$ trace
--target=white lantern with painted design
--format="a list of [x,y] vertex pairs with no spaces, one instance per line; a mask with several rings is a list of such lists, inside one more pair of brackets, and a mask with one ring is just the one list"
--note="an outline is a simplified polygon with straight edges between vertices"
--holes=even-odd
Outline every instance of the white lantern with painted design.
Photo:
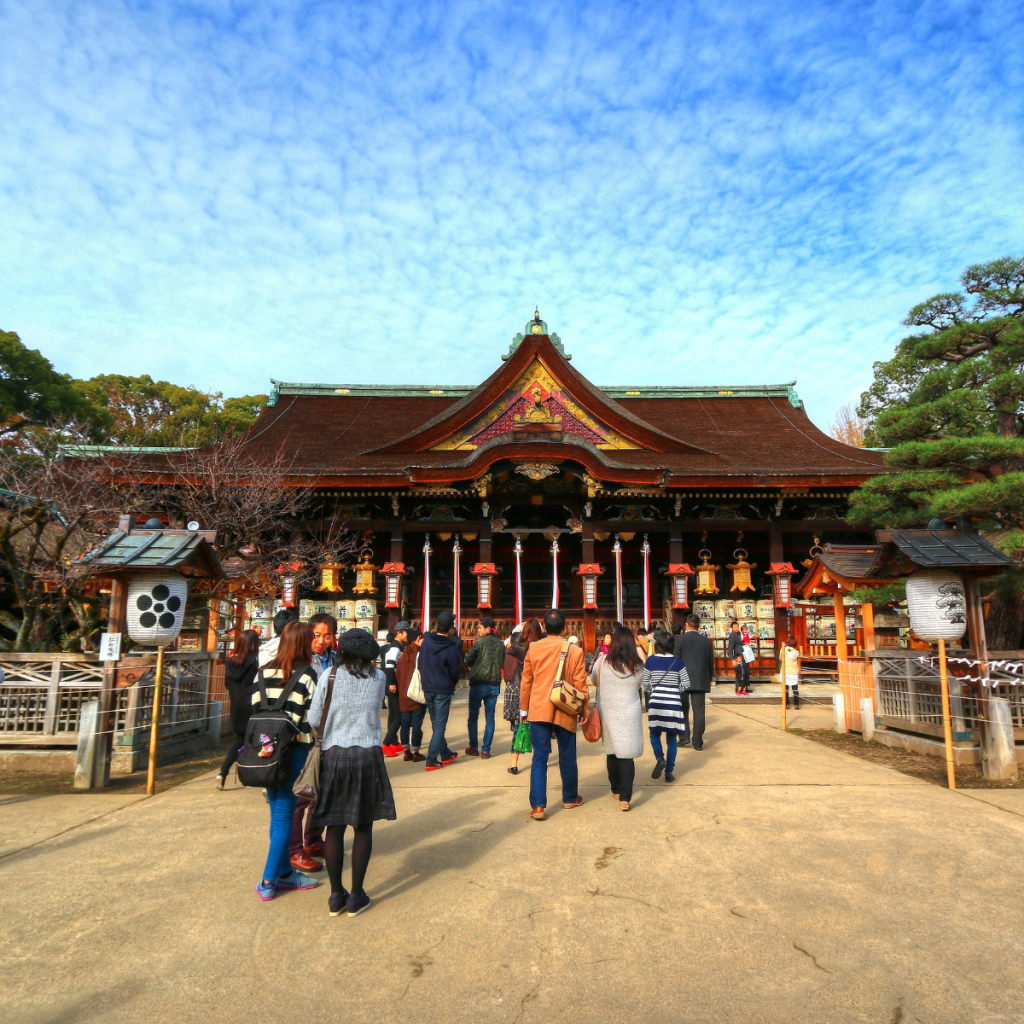
[[932,569],[913,572],[907,579],[906,590],[910,625],[917,637],[927,642],[960,640],[966,631],[966,598],[963,582],[957,574],[949,570]]
[[138,574],[129,581],[127,599],[127,623],[129,636],[138,643],[156,646],[166,646],[178,638],[184,619],[187,594],[187,580],[177,573],[164,571]]

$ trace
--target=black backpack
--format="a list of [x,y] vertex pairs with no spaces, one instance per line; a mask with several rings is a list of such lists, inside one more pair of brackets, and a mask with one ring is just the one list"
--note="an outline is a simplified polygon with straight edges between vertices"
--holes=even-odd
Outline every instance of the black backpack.
[[256,681],[261,697],[258,709],[251,714],[237,761],[236,772],[239,783],[244,787],[273,788],[290,785],[293,745],[300,732],[290,716],[283,708],[305,670],[304,666],[295,670],[280,696],[273,704],[268,704],[262,668],[258,671]]

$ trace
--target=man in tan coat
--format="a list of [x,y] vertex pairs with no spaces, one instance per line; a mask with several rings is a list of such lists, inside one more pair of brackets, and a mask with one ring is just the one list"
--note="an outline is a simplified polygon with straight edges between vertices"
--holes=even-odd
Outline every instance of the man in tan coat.
[[547,769],[553,738],[557,743],[564,809],[578,807],[584,801],[578,792],[578,770],[576,750],[576,734],[578,719],[556,708],[549,700],[563,648],[568,647],[561,678],[586,694],[587,682],[584,653],[579,647],[562,639],[565,623],[564,615],[554,608],[546,614],[544,621],[547,636],[530,644],[523,666],[520,688],[521,715],[528,720],[533,751],[530,792],[531,816],[536,820],[545,820]]

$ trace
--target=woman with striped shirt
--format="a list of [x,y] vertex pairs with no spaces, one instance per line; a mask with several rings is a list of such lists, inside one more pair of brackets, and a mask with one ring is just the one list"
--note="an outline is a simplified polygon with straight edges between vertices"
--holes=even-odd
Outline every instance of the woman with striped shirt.
[[[682,695],[689,685],[689,677],[683,662],[673,655],[674,636],[659,628],[654,635],[655,653],[646,660],[643,673],[643,688],[648,700],[648,726],[651,745],[657,761],[651,777],[657,780],[664,770],[666,782],[673,782],[678,743],[686,743],[686,720]],[[667,743],[667,757],[662,745],[663,733]]]
[[[267,702],[271,704],[278,699],[294,675],[298,676],[284,705],[284,710],[292,719],[299,731],[293,745],[291,770],[288,785],[266,789],[270,812],[270,846],[262,880],[255,888],[262,901],[274,900],[277,890],[314,888],[319,884],[317,880],[293,868],[290,857],[289,846],[297,800],[292,787],[303,767],[314,740],[307,714],[316,685],[316,676],[311,667],[312,659],[313,630],[308,624],[293,620],[283,628],[275,657],[261,671]],[[258,684],[252,698],[254,705],[260,705],[261,695]]]

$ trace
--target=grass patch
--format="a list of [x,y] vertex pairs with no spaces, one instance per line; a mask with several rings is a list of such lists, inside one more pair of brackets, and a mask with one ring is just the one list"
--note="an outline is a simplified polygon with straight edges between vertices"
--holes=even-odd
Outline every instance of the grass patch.
[[[792,728],[787,731],[842,752],[876,763],[903,773],[943,787],[947,785],[945,760],[931,756],[899,748],[890,747],[874,741],[865,742],[857,735],[836,733],[830,730],[807,730]],[[1024,780],[988,780],[983,777],[980,765],[956,766],[955,772],[958,788],[973,789],[1024,789]]]

